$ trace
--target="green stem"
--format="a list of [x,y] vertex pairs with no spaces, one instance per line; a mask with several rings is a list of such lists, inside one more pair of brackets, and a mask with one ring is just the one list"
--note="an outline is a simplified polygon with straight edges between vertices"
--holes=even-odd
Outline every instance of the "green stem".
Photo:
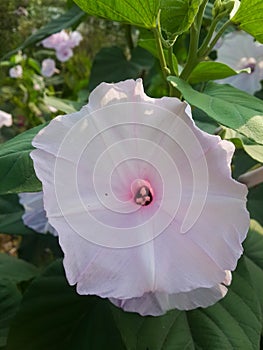
[[190,28],[190,40],[188,54],[188,58],[185,66],[180,76],[183,80],[187,81],[192,71],[199,62],[199,59],[197,55],[199,40],[200,33],[204,11],[208,0],[204,0],[202,4],[201,4],[197,15],[193,23]]
[[203,56],[203,57],[208,55],[212,50],[215,45],[220,37],[221,37],[223,33],[226,29],[231,23],[231,22],[229,19],[228,21],[224,23],[224,24],[217,33],[214,38],[210,43],[206,50],[204,51]]
[[134,45],[132,37],[132,29],[131,25],[125,25],[125,34],[128,46],[130,51],[132,51],[134,49]]
[[178,68],[177,66],[175,70],[173,59],[173,46],[170,46],[168,49],[168,64],[172,75],[177,76],[178,74]]
[[170,73],[170,72],[167,66],[166,62],[162,45],[161,37],[160,36],[159,30],[157,27],[153,29],[154,34],[157,48],[159,60],[162,72],[165,79],[165,81],[167,77]]

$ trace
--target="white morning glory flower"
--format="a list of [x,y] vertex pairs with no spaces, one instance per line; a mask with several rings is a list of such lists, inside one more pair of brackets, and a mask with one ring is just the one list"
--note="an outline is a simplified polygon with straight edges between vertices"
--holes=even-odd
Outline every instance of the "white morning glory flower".
[[48,58],[43,60],[41,66],[41,74],[45,77],[49,77],[53,76],[56,71],[56,67],[55,62],[53,59]]
[[2,128],[4,126],[10,127],[12,124],[12,115],[8,113],[1,110],[0,111],[0,128]]
[[218,83],[229,84],[239,89],[252,94],[261,89],[260,81],[263,79],[263,45],[255,41],[253,37],[245,32],[241,31],[238,31],[227,34],[221,42],[221,46],[218,48],[217,55],[217,61],[226,64],[235,70],[240,70],[250,68],[251,72],[249,73],[241,73],[237,75],[229,77],[225,79],[217,81]]
[[23,74],[23,69],[21,65],[17,65],[15,66],[9,70],[9,76],[12,78],[21,78]]
[[231,272],[236,268],[237,262],[243,251],[241,243],[245,239],[249,224],[249,217],[246,207],[247,187],[231,178],[230,162],[234,151],[234,144],[201,131],[193,122],[189,105],[175,98],[164,97],[160,99],[149,98],[144,92],[141,79],[111,84],[102,83],[90,94],[89,103],[78,112],[57,117],[38,133],[32,143],[36,149],[31,152],[36,173],[43,185],[44,205],[49,221],[58,233],[60,244],[64,252],[64,268],[70,285],[77,285],[77,292],[84,295],[93,294],[109,299],[116,305],[128,311],[138,312],[143,315],[160,315],[173,308],[190,309],[212,305],[227,294],[227,287],[231,282]]
[[43,192],[27,192],[18,194],[20,204],[24,206],[25,212],[22,217],[24,224],[34,230],[40,233],[50,233],[57,237],[56,230],[50,225],[46,216],[46,213],[44,209],[43,200]]

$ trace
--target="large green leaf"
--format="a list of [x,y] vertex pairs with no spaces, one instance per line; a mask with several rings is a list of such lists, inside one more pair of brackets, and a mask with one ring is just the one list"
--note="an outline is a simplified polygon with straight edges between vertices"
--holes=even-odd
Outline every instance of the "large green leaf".
[[43,275],[33,281],[25,294],[19,311],[12,325],[8,340],[8,350],[21,350],[21,344],[28,350],[53,350],[57,349],[70,350],[75,349],[82,350],[89,349],[168,350],[195,349],[218,350],[227,349],[258,350],[261,330],[261,310],[257,295],[250,283],[250,277],[243,258],[241,259],[228,294],[222,301],[213,306],[206,309],[199,309],[188,312],[174,310],[161,317],[142,317],[137,314],[126,313],[116,308],[107,301],[93,296],[81,296],[77,295],[74,288],[68,286],[60,261],[56,262],[47,269]]
[[135,0],[131,1],[127,0],[99,0],[95,1],[87,0],[73,0],[80,8],[86,12],[91,15],[102,17],[111,20],[126,23],[150,29],[156,27],[156,21],[158,13],[160,0],[145,0],[147,1]]
[[28,234],[33,234],[34,231],[25,226],[22,220],[22,216],[24,212],[24,208],[20,204],[18,200],[18,196],[15,194],[10,194],[8,195],[4,195],[0,196],[0,232],[8,234],[23,234],[21,235]]
[[0,281],[7,280],[16,283],[29,280],[35,277],[38,273],[38,269],[33,265],[28,263],[21,259],[2,253],[0,253]]
[[21,294],[18,289],[16,285],[10,281],[0,281],[0,348],[4,347],[6,344],[9,327],[9,325],[16,312],[21,300]]
[[20,50],[24,50],[27,47],[34,44],[51,35],[62,30],[63,29],[72,27],[79,23],[83,18],[86,14],[78,7],[75,4],[73,7],[59,17],[51,21],[47,25],[40,29],[36,31],[24,41],[25,42],[13,51],[4,56],[3,59],[4,59],[15,53]]
[[183,95],[187,102],[203,110],[212,118],[221,124],[235,130],[258,143],[263,145],[263,101],[242,91],[228,85],[223,85],[209,82],[202,94],[195,90],[187,83],[179,78],[170,76],[168,79]]
[[198,64],[193,70],[189,78],[189,83],[194,84],[211,80],[222,79],[229,77],[237,74],[237,72],[228,66],[224,64],[219,62],[209,61],[203,61]]
[[248,198],[248,202],[247,206],[250,213],[251,218],[255,219],[256,220],[262,225],[263,225],[263,217],[262,213],[263,203],[263,183],[260,184],[260,185],[253,187],[249,189]]
[[75,349],[79,350],[94,349],[125,350],[117,328],[115,324],[107,301],[94,297],[79,296],[75,291],[75,289],[69,286],[65,278],[61,262],[56,262],[48,268],[42,276],[33,281],[29,289],[25,294],[19,311],[10,330],[7,349],[12,350],[60,350],[70,350]]
[[[260,301],[262,313],[263,315],[263,253],[262,255],[263,249],[263,227],[259,223],[252,219],[251,222],[249,233],[243,245],[245,250],[246,257],[246,261],[250,274],[254,287],[258,295]],[[262,325],[263,328],[263,322]]]
[[41,189],[41,184],[35,174],[32,161],[29,155],[33,148],[31,143],[33,138],[46,124],[42,124],[25,132],[6,142],[0,146],[0,194],[40,191]]
[[194,20],[197,13],[200,5],[204,0],[161,0],[161,13],[160,17],[161,23],[161,27],[166,33],[168,37],[174,37],[181,34],[189,29]]
[[154,62],[152,55],[142,48],[138,47],[132,50],[130,59],[127,59],[121,49],[117,47],[112,47],[108,48],[104,48],[96,55],[91,71],[89,86],[90,90],[93,90],[99,83],[104,82],[116,82],[130,78],[136,79],[142,76],[146,71],[150,69]]
[[233,275],[233,281],[230,289],[226,297],[220,302],[209,308],[193,310],[188,313],[188,319],[192,333],[197,349],[214,350],[228,349],[259,350],[262,317],[259,300],[252,284],[245,260],[242,258],[239,262],[238,266]]
[[263,0],[242,0],[239,8],[232,20],[235,24],[239,25],[239,27],[247,32],[256,38],[259,42],[263,43]]
[[258,144],[250,140],[242,135],[231,129],[227,128],[225,134],[224,138],[230,140],[231,140],[236,144],[241,143],[243,148],[248,155],[259,162],[263,163],[263,145]]

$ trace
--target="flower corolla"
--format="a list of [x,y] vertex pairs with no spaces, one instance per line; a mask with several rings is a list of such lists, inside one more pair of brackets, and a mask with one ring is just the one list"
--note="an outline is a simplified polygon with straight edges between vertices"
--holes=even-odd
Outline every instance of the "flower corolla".
[[23,74],[23,69],[21,65],[17,65],[13,67],[9,70],[9,76],[12,78],[21,78]]
[[238,31],[227,34],[221,42],[221,46],[218,48],[217,55],[217,61],[226,64],[235,70],[240,70],[248,68],[250,69],[250,73],[243,72],[225,79],[217,81],[218,83],[229,84],[239,89],[252,94],[261,89],[260,81],[263,79],[263,45],[255,41],[253,37],[245,32],[241,31]]
[[12,115],[4,111],[0,110],[0,128],[2,128],[4,126],[10,127],[12,124]]
[[235,269],[242,252],[241,242],[245,239],[249,224],[249,217],[246,207],[247,187],[231,178],[230,162],[234,151],[233,144],[216,136],[210,135],[197,128],[192,120],[190,105],[175,98],[165,97],[158,99],[150,98],[144,93],[142,81],[138,79],[111,84],[102,83],[90,94],[89,103],[76,113],[56,117],[36,135],[32,143],[35,148],[31,153],[36,173],[43,185],[44,205],[49,222],[58,232],[59,242],[64,252],[64,266],[69,285],[77,285],[77,292],[84,295],[93,294],[109,299],[116,305],[128,311],[137,312],[143,315],[160,315],[173,308],[188,310],[199,307],[206,307],[213,304],[226,295],[231,279],[231,272]]
[[53,59],[47,58],[42,61],[41,68],[41,74],[45,77],[49,77],[53,76],[56,71],[56,67],[55,62]]
[[20,204],[23,205],[25,211],[22,217],[24,224],[30,228],[40,233],[50,233],[57,237],[56,230],[49,224],[44,207],[43,202],[43,192],[25,192],[18,194]]

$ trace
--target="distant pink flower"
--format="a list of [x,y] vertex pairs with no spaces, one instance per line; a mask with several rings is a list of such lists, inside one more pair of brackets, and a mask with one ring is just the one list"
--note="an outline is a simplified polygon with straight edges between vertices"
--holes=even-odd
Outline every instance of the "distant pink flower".
[[64,62],[68,60],[73,56],[73,52],[71,48],[67,45],[69,44],[61,44],[56,51],[56,56],[59,61]]
[[42,61],[41,68],[41,74],[45,77],[49,77],[53,76],[56,71],[55,61],[53,59],[47,58]]
[[12,115],[1,110],[0,111],[0,128],[2,128],[4,126],[10,127],[12,124]]
[[245,32],[241,31],[237,31],[227,34],[222,40],[221,44],[218,48],[217,55],[218,56],[217,61],[224,63],[228,65],[235,70],[241,70],[247,68],[251,68],[251,73],[241,73],[222,80],[216,81],[219,83],[226,84],[230,84],[239,89],[247,92],[253,95],[256,91],[261,90],[261,86],[260,82],[263,78],[263,45],[255,41],[253,37]]
[[43,200],[43,192],[30,192],[26,193],[19,193],[19,202],[24,206],[25,212],[22,217],[24,224],[34,230],[40,233],[50,233],[57,236],[55,229],[50,225],[46,216],[46,213],[44,209]]
[[42,41],[42,45],[46,48],[50,48],[55,49],[60,45],[67,42],[69,40],[69,36],[67,32],[63,30],[59,32],[52,35],[48,37]]
[[246,187],[231,178],[230,164],[234,149],[233,144],[206,133],[196,127],[191,117],[190,107],[176,98],[153,99],[145,95],[141,79],[135,81],[129,80],[115,84],[102,83],[91,93],[88,104],[76,113],[57,117],[34,138],[32,145],[38,149],[31,152],[37,177],[43,182],[44,204],[49,222],[58,232],[60,244],[65,254],[64,263],[67,279],[71,285],[77,284],[77,292],[84,295],[93,294],[109,299],[116,305],[128,311],[138,312],[143,315],[160,315],[173,308],[190,309],[212,305],[224,296],[231,281],[231,273],[236,267],[237,261],[242,253],[242,244],[249,226],[249,217],[246,207]]
[[73,48],[79,45],[81,40],[83,39],[83,38],[80,32],[76,31],[69,33],[69,45],[72,49]]
[[23,74],[23,69],[21,65],[17,65],[15,66],[9,70],[9,76],[12,78],[21,78]]

